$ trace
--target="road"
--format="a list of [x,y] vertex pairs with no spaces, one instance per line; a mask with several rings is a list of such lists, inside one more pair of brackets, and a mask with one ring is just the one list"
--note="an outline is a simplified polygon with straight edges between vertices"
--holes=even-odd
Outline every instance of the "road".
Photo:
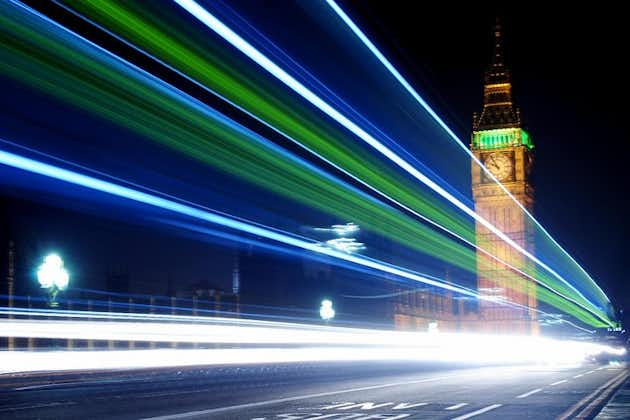
[[94,372],[15,375],[0,375],[0,418],[63,418],[92,419],[105,418],[128,419],[148,418],[171,419],[205,418],[262,420],[283,419],[335,419],[404,419],[427,418],[463,420],[467,418],[552,419],[565,415],[570,419],[581,413],[588,419],[600,409],[606,391],[628,374],[626,367],[594,364],[569,367],[481,367],[391,363],[361,363],[300,364],[148,370],[140,371]]

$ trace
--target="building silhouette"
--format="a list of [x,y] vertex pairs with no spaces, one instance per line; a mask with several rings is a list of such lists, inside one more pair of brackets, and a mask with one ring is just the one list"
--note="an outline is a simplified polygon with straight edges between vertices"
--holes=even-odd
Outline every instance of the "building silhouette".
[[[522,127],[519,109],[514,105],[509,71],[505,67],[502,46],[501,25],[497,22],[494,33],[494,51],[490,68],[485,75],[483,110],[473,116],[473,129],[471,149],[475,156],[518,202],[531,212],[534,204],[534,191],[530,183],[530,175],[533,162],[533,144],[530,136]],[[477,222],[475,228],[476,241],[479,248],[485,249],[512,267],[490,258],[483,251],[477,250],[477,284],[479,293],[484,298],[479,301],[479,316],[485,330],[490,332],[531,333],[537,331],[536,310],[537,305],[535,283],[517,272],[526,269],[526,258],[502,239]],[[533,252],[533,228],[527,216],[508,194],[475,163],[471,165],[472,175],[472,192],[476,212],[504,233],[521,247]]]
[[[475,236],[477,246],[486,252],[477,250],[477,288],[481,297],[475,306],[466,303],[469,298],[453,297],[452,293],[433,287],[411,292],[402,290],[394,305],[394,323],[397,328],[426,330],[434,328],[444,331],[470,331],[521,334],[537,334],[538,324],[536,315],[537,301],[535,283],[518,272],[531,271],[524,256],[481,224],[476,221]],[[504,62],[501,27],[498,19],[494,29],[494,46],[491,64],[485,75],[482,111],[473,115],[473,130],[470,147],[473,154],[516,200],[531,213],[534,205],[534,191],[529,179],[533,163],[533,142],[528,133],[523,129],[519,109],[514,105],[510,73]],[[519,206],[475,161],[471,165],[472,194],[476,212],[523,248],[534,253],[533,227],[527,216]]]

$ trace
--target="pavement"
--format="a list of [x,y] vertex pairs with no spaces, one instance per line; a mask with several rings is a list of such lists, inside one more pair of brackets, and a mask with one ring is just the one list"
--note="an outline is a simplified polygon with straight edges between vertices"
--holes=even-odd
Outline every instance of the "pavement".
[[595,418],[597,420],[626,419],[630,419],[630,379],[626,379],[622,385],[618,388],[608,403],[603,408]]
[[[129,371],[69,372],[0,375],[0,418],[24,419],[41,418],[106,419],[193,419],[300,420],[330,419],[334,420],[421,419],[546,419],[593,418],[621,395],[627,397],[623,392],[629,372],[625,366],[617,365],[591,364],[578,366],[518,366],[514,367],[472,366],[458,366],[421,363],[327,363],[232,366]],[[616,412],[605,418],[630,418],[630,410],[627,404],[618,406]]]

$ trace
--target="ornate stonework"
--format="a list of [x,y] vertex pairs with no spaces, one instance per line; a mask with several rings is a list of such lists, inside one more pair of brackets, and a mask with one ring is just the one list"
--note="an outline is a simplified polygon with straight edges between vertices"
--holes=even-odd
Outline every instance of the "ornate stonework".
[[[473,115],[472,152],[491,174],[529,211],[533,211],[534,199],[534,190],[530,183],[530,174],[533,163],[533,142],[521,125],[520,113],[513,103],[510,75],[503,62],[501,28],[498,22],[495,28],[495,50],[492,64],[485,77],[483,112]],[[479,300],[479,317],[485,331],[519,333],[537,333],[536,311],[537,301],[534,283],[516,271],[478,251],[477,255],[478,291],[489,300]],[[476,212],[490,222],[523,248],[533,252],[533,229],[522,209],[474,162],[472,168],[472,189]],[[479,246],[519,270],[529,264],[521,254],[477,222],[476,227],[476,239]],[[508,306],[498,301],[509,301],[516,306]]]

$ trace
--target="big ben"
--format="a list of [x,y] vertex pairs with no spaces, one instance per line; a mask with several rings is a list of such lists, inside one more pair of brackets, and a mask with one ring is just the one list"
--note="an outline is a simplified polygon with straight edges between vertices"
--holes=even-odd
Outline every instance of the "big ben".
[[[530,174],[533,162],[533,142],[529,135],[522,127],[519,109],[514,105],[510,75],[504,64],[502,45],[501,27],[497,21],[494,33],[494,52],[491,65],[485,76],[483,107],[482,111],[473,115],[472,153],[521,205],[531,212],[534,204],[534,191],[530,183]],[[477,222],[475,229],[478,247],[489,252],[498,258],[491,260],[484,251],[477,251],[477,282],[480,295],[479,314],[484,332],[532,334],[537,332],[536,310],[537,304],[535,284],[520,273],[528,262],[518,251]],[[499,185],[473,162],[472,167],[472,189],[475,211],[507,235],[522,248],[533,251],[533,230],[527,215]]]

